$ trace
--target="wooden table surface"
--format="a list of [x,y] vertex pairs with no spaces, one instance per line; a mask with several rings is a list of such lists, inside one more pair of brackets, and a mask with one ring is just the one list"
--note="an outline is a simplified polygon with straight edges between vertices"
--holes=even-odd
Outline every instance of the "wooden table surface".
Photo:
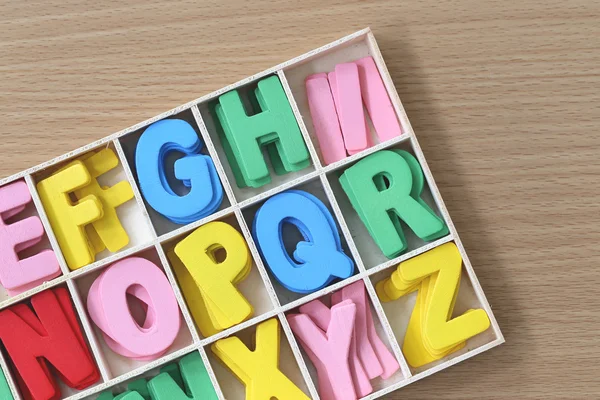
[[377,38],[391,74],[445,200],[508,343],[387,396],[391,399],[565,399],[600,398],[599,345],[600,313],[600,182],[600,2],[591,0],[501,1],[464,0],[344,1],[304,0],[270,2],[226,1],[168,1],[142,0],[85,2],[72,0],[6,1],[0,2],[0,176],[7,176],[105,136],[369,25]]

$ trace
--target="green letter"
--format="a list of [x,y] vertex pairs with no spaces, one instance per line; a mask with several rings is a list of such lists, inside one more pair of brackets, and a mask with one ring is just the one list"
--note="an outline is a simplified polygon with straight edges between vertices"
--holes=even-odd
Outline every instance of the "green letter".
[[128,391],[134,391],[140,394],[143,399],[146,400],[150,400],[150,396],[147,388],[147,384],[145,378],[141,378],[134,381],[130,382],[127,386]]
[[2,370],[0,370],[0,399],[12,400],[13,398],[12,394],[5,376]]
[[441,237],[449,233],[446,225],[424,202],[420,197],[424,183],[422,171],[418,162],[410,153],[400,150],[391,151],[385,150],[375,153],[359,161],[344,172],[340,178],[340,182],[350,201],[376,243],[388,258],[396,257],[407,249],[407,245],[400,221],[401,220],[420,238],[427,241]]
[[138,392],[134,391],[129,391],[129,390],[115,397],[114,400],[144,400],[144,399]]
[[179,367],[184,386],[183,390],[171,376],[173,371],[163,372],[148,382],[148,388],[152,400],[209,400],[218,399],[199,353],[196,352],[183,357],[179,363]]
[[258,81],[258,86],[255,93],[260,111],[256,114],[248,117],[238,91],[234,90],[219,96],[219,102],[214,108],[222,129],[221,137],[226,154],[239,187],[259,187],[271,182],[270,174],[262,153],[262,147],[266,146],[276,173],[280,174],[300,170],[310,165],[310,157],[297,122],[283,88],[277,76],[272,76]]

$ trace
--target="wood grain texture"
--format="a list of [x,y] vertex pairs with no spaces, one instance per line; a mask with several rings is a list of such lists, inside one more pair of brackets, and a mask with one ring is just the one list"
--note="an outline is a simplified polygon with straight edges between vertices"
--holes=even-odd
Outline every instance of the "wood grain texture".
[[600,317],[600,254],[600,161],[600,2],[589,0],[484,1],[480,0],[394,1],[333,1],[315,0],[266,2],[228,1],[169,1],[143,0],[85,2],[69,0],[15,1],[0,2],[0,122],[2,127],[0,151],[0,176],[10,175],[100,138],[366,26],[373,29],[399,93],[452,216],[508,343],[390,395],[388,399],[575,399],[600,397],[598,332]]

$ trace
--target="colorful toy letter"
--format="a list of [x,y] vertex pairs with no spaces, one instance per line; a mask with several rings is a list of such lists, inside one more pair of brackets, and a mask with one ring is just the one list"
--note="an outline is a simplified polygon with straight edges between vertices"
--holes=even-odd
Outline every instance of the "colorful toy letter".
[[370,380],[380,376],[384,379],[391,377],[399,368],[399,365],[393,354],[388,349],[380,338],[376,331],[370,306],[364,283],[363,281],[357,281],[332,294],[332,304],[337,304],[350,299],[357,307],[355,326],[355,332],[357,347],[357,354]]
[[[298,293],[311,293],[324,287],[336,278],[344,279],[352,275],[355,263],[342,251],[340,237],[333,217],[325,205],[313,195],[302,191],[290,190],[275,195],[267,200],[256,213],[253,224],[253,235],[266,264],[278,281],[289,290]],[[305,240],[298,243],[293,258],[288,255],[282,240],[282,223],[292,223],[299,229]]]
[[402,132],[397,116],[375,62],[372,57],[365,57],[354,62],[337,64],[334,71],[327,74],[321,73],[310,75],[305,81],[306,90],[312,120],[325,164],[329,164],[345,158],[347,153],[351,155],[360,152],[373,145],[363,109],[363,103],[366,108],[372,121],[378,138],[382,142],[399,136]]
[[38,293],[31,298],[31,304],[35,312],[25,304],[18,304],[0,312],[0,337],[15,367],[20,385],[25,398],[37,400],[48,400],[60,397],[60,390],[46,363],[51,363],[63,381],[69,386],[80,390],[90,386],[99,380],[100,375],[84,339],[66,289],[60,288]]
[[8,225],[5,221],[23,211],[26,205],[32,201],[26,182],[18,181],[0,188],[0,282],[12,296],[34,287],[59,275],[60,275],[60,268],[54,252],[49,249],[43,250],[36,254],[22,260],[17,253],[38,243],[44,235],[44,229],[39,217],[33,216]]
[[[121,224],[117,215],[116,208],[133,198],[133,191],[128,181],[120,182],[111,187],[101,187],[96,178],[117,167],[119,159],[111,148],[107,148],[96,152],[92,151],[67,164],[49,177],[44,179],[37,184],[38,193],[69,268],[75,270],[93,262],[97,253],[107,248],[110,252],[115,252],[125,247],[129,242],[129,236]],[[76,202],[71,202],[71,195],[77,198]]]
[[[138,142],[135,155],[135,162],[140,189],[145,199],[152,208],[170,220],[178,224],[187,224],[210,215],[220,206],[223,196],[223,190],[212,159],[208,156],[199,153],[203,144],[192,126],[185,121],[176,119],[166,119],[152,124],[143,133]],[[175,177],[191,190],[185,195],[181,196],[175,193],[167,180],[165,173],[165,158],[168,153],[173,151],[184,153],[184,157],[175,161],[174,168]]]
[[[143,258],[130,257],[119,261],[104,270],[92,285],[88,294],[87,307],[90,317],[101,330],[108,346],[115,352],[129,358],[143,360],[153,360],[164,354],[173,343],[179,331],[180,323],[179,307],[171,286],[166,276],[155,264]],[[127,301],[127,294],[134,296],[147,305],[146,319],[143,326],[139,326],[130,313]]]
[[[221,330],[226,329],[247,319],[253,314],[253,307],[237,289],[235,285],[247,277],[252,264],[252,258],[243,236],[233,227],[223,222],[216,221],[209,223],[198,228],[191,234],[176,245],[173,252],[169,253],[169,257],[195,321],[204,336],[209,336]],[[226,257],[224,261],[218,262],[214,255],[217,249],[225,249]]]
[[[370,381],[378,377],[389,378],[400,368],[396,359],[377,334],[363,281],[356,281],[331,295],[331,309],[318,299],[305,304],[299,307],[300,314],[292,314],[287,317],[292,330],[317,370],[319,394],[323,400],[362,398],[374,392]],[[345,316],[346,320],[334,320],[333,316],[340,313],[339,307],[354,306],[354,318],[350,324],[350,312]],[[346,342],[339,339],[345,335],[352,337],[346,350]],[[328,340],[326,346],[324,340]],[[335,336],[330,336],[335,332]]]
[[[339,180],[351,203],[365,225],[373,239],[388,258],[395,257],[407,249],[407,245],[400,221],[401,220],[422,239],[428,241],[444,236],[449,232],[443,220],[436,215],[423,201],[420,197],[423,186],[423,175],[418,163],[411,154],[400,150],[383,150],[363,158],[343,173]],[[384,178],[388,180],[389,186]]]
[[71,270],[76,270],[94,261],[95,257],[95,251],[88,242],[84,227],[102,218],[103,210],[101,201],[93,195],[80,199],[76,204],[72,203],[69,197],[69,193],[89,185],[92,179],[84,164],[78,160],[68,167],[57,172],[51,176],[37,183],[37,189],[48,218],[67,264]]
[[272,76],[259,81],[255,94],[257,102],[255,115],[249,116],[246,112],[238,91],[234,90],[220,96],[218,102],[215,106],[215,113],[222,129],[220,136],[230,165],[235,176],[238,187],[242,188],[248,186],[257,188],[267,184],[271,181],[269,170],[263,156],[261,148],[267,145],[275,173],[280,174],[300,170],[310,165],[310,157],[291,107],[278,76]]
[[367,148],[369,144],[369,133],[365,118],[361,96],[361,90],[359,78],[358,67],[355,63],[336,64],[335,71],[328,74],[328,78],[330,83],[344,139],[345,147],[349,154],[354,154]]
[[328,389],[322,393],[330,399],[357,399],[358,397],[354,387],[349,360],[352,338],[354,330],[356,307],[350,300],[333,306],[330,315],[330,321],[325,325],[327,317],[321,323],[322,327],[326,327],[326,332],[320,329],[307,314],[292,314],[287,317],[290,327],[316,366],[320,376],[327,376],[318,379],[325,384],[325,379],[328,379],[328,383],[331,387],[332,398],[327,396]]
[[459,250],[454,243],[447,243],[399,264],[392,277],[377,283],[377,292],[383,302],[396,299],[418,289],[416,305],[411,316],[404,341],[403,351],[409,364],[414,367],[419,367],[444,357],[464,347],[466,340],[486,330],[490,324],[487,314],[483,309],[469,310],[460,316],[452,318],[454,307],[458,293],[462,268],[462,261]]
[[339,123],[333,96],[325,73],[320,73],[309,76],[305,82],[309,107],[315,132],[320,146],[320,150],[325,164],[329,164],[341,160],[346,157],[346,151]]
[[[122,181],[109,188],[105,187],[101,187],[97,180],[98,177],[117,167],[119,162],[118,158],[112,149],[106,148],[96,153],[90,152],[80,159],[90,174],[91,179],[89,184],[74,191],[76,199],[84,199],[93,196],[101,201],[103,213],[101,218],[91,223],[102,244],[112,252],[116,252],[126,246],[129,242],[129,236],[121,224],[116,212],[116,208],[134,197],[133,191],[129,182]],[[99,248],[94,251],[98,252]]]
[[6,378],[3,371],[0,370],[0,398],[3,399],[8,400],[12,400],[14,399],[12,395],[11,391]]
[[[175,364],[170,364],[175,367],[171,374],[168,371],[169,367],[162,368],[159,375],[151,379],[148,383],[148,389],[152,400],[216,400],[217,396],[214,389],[201,357],[197,351],[182,358],[177,369]],[[176,373],[177,377],[173,377]]]
[[250,351],[238,337],[230,337],[219,340],[211,346],[213,352],[232,372],[246,387],[246,400],[261,400],[273,398],[291,400],[306,400],[310,398],[305,394],[287,377],[279,369],[280,330],[278,320],[273,318],[259,324],[256,329],[256,345],[254,351]]

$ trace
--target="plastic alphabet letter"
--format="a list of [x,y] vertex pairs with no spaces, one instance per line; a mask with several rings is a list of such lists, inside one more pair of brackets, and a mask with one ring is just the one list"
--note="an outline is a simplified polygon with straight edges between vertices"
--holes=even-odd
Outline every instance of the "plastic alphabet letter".
[[73,206],[68,194],[91,183],[91,176],[81,161],[76,161],[69,167],[64,169],[41,181],[37,185],[39,195],[55,235],[68,265],[71,270],[76,270],[94,261],[95,253],[88,243],[85,233],[84,226],[102,218],[103,212],[101,201],[94,195],[82,198]]
[[183,380],[183,387],[167,372],[162,372],[148,382],[148,388],[152,400],[213,400],[218,398],[213,387],[209,376],[199,353],[195,352],[182,358],[179,364],[180,375]]
[[222,139],[227,156],[233,170],[237,172],[236,180],[239,187],[251,186],[256,188],[271,182],[270,174],[262,153],[261,147],[274,144],[276,149],[277,157],[273,160],[275,152],[271,150],[271,160],[278,174],[300,170],[310,165],[310,157],[305,143],[289,102],[277,75],[259,80],[255,95],[261,112],[251,116],[247,115],[239,93],[235,90],[231,91],[220,96],[219,101],[215,108],[215,112],[222,128]]
[[142,378],[133,381],[127,384],[127,390],[130,391],[134,391],[140,394],[144,399],[145,400],[151,400],[150,397],[150,393],[149,393],[147,384],[146,379]]
[[377,292],[380,299],[385,302],[394,300],[418,289],[416,303],[410,318],[403,344],[403,352],[409,364],[414,367],[419,367],[444,357],[464,347],[466,340],[486,330],[491,323],[484,309],[469,310],[456,318],[452,318],[459,289],[462,267],[462,259],[458,249],[454,243],[447,243],[399,264],[396,270],[390,278],[385,279],[377,284]]
[[[202,332],[210,335],[216,330],[226,329],[243,321],[253,314],[253,307],[237,289],[234,284],[244,279],[249,272],[252,264],[252,259],[247,245],[242,235],[233,227],[223,222],[217,221],[202,225],[175,246],[174,253],[183,265],[178,264],[171,253],[170,257],[176,274],[180,281],[192,278],[200,293],[201,298],[192,308],[193,315]],[[190,287],[191,283],[183,282],[182,287],[187,300],[194,298],[194,286]],[[226,257],[224,261],[218,263],[214,256],[215,249],[225,249]]]
[[332,307],[331,312],[331,318],[326,332],[322,331],[307,314],[292,314],[287,317],[290,326],[304,348],[308,348],[318,359],[325,368],[336,399],[341,400],[357,399],[349,364],[349,356],[354,327],[356,307],[352,302],[348,301]]
[[[180,311],[172,288],[166,276],[155,264],[143,258],[130,257],[119,261],[107,268],[93,283],[88,294],[87,303],[88,312],[91,318],[104,334],[105,340],[112,350],[126,357],[145,360],[157,358],[171,346],[178,334],[180,325]],[[126,296],[128,292],[147,304],[148,308],[145,324],[141,328],[130,314]]]
[[280,330],[278,319],[273,318],[259,324],[256,329],[256,345],[254,351],[250,351],[239,338],[234,336],[219,340],[211,346],[213,353],[246,385],[246,400],[263,400],[273,398],[291,400],[308,400],[309,398],[287,377],[279,370]]
[[346,150],[351,154],[364,150],[368,147],[368,137],[369,135],[363,109],[359,79],[358,66],[354,63],[342,63],[335,66],[335,73],[330,73],[329,76],[332,92],[335,91],[334,98],[343,135]]
[[13,400],[13,397],[9,386],[6,378],[3,372],[3,371],[0,370],[0,398],[2,399],[9,400]]
[[115,397],[114,400],[145,400],[143,396],[139,393],[135,391],[128,391],[126,392],[121,394]]
[[[300,293],[310,293],[320,289],[328,284],[335,278],[345,279],[352,275],[354,268],[353,262],[341,249],[340,237],[332,215],[323,203],[315,197],[306,192],[291,190],[276,195],[268,199],[256,213],[253,224],[253,234],[260,251],[268,267],[280,283],[289,290]],[[296,226],[304,237],[305,241],[299,242],[293,254],[293,258],[289,256],[282,242],[282,223],[290,223]]]
[[24,209],[25,205],[31,201],[31,196],[25,182],[19,181],[0,188],[0,283],[13,295],[29,289],[60,274],[60,268],[54,252],[50,250],[44,250],[30,257],[20,260],[17,253],[38,243],[44,235],[44,229],[39,217],[33,216],[11,224],[6,224],[4,220],[16,215]]
[[[356,317],[349,355],[349,365],[353,380],[356,393],[359,398],[365,397],[373,391],[369,378],[357,353],[357,332]],[[329,326],[331,319],[331,309],[324,305],[321,301],[317,299],[305,304],[299,308],[301,313],[309,316],[322,331],[326,332]],[[303,346],[317,370],[318,374],[320,397],[324,399],[336,399],[333,391],[325,365],[319,359],[307,346]],[[332,298],[332,306],[339,304],[342,301],[337,301]],[[349,300],[344,304],[350,304]]]
[[213,311],[209,312],[207,305],[199,286],[196,283],[189,270],[175,253],[174,251],[170,251],[167,255],[174,272],[176,276],[187,305],[196,325],[204,337],[209,337],[219,332],[223,329],[214,325],[217,323],[212,319]]
[[91,385],[99,379],[99,372],[86,345],[66,289],[60,288],[39,293],[30,298],[35,314],[27,305],[18,304],[0,312],[0,337],[16,369],[23,391],[36,400],[48,400],[60,395],[60,391],[45,362],[50,362],[67,385],[74,388],[82,389]]
[[105,188],[101,187],[97,180],[98,177],[117,167],[119,162],[118,158],[112,149],[107,148],[95,153],[90,153],[81,159],[91,177],[90,183],[82,188],[75,190],[75,194],[78,199],[82,199],[93,195],[101,201],[103,210],[103,217],[91,223],[103,244],[110,252],[116,252],[126,246],[129,242],[129,238],[127,233],[121,224],[116,213],[116,207],[134,198],[133,191],[128,181],[122,181],[109,188]]
[[432,347],[439,349],[454,346],[468,338],[486,330],[491,324],[484,309],[473,310],[455,318],[452,318],[453,307],[460,279],[462,267],[462,260],[458,249],[454,243],[447,243],[402,263],[400,269],[403,281],[414,282],[433,274],[437,274],[432,290],[431,297],[426,311],[427,315],[424,322],[428,340]]
[[385,141],[401,135],[402,131],[396,113],[388,95],[386,88],[373,58],[371,57],[366,57],[355,61],[358,68],[362,97],[380,141]]
[[332,93],[328,82],[327,75],[322,73],[309,76],[305,82],[308,102],[314,128],[319,142],[320,148],[325,164],[329,164],[346,158],[346,151]]
[[372,122],[380,142],[384,142],[400,135],[402,131],[397,115],[388,95],[384,82],[372,57],[366,57],[352,62],[336,64],[334,72],[311,74],[305,81],[306,93],[312,121],[325,165],[346,158],[346,153],[353,155],[375,144],[365,117],[364,104]]
[[[424,240],[432,240],[447,234],[447,228],[443,221],[427,207],[413,197],[413,172],[409,164],[403,156],[394,151],[382,150],[364,158],[345,171],[340,178],[341,185],[369,232],[384,254],[389,258],[395,257],[407,249],[407,244],[399,220],[403,221],[414,231],[416,235]],[[389,188],[384,183],[383,175],[389,180]]]
[[355,335],[357,335],[358,351],[359,357],[370,379],[380,376],[385,379],[391,377],[399,368],[399,364],[394,356],[382,341],[376,331],[370,306],[364,283],[363,281],[357,281],[332,294],[332,303],[336,304],[346,300],[350,300],[357,306],[357,310],[355,328]]
[[[152,208],[167,218],[178,224],[186,224],[202,218],[214,212],[221,204],[223,192],[214,164],[210,157],[199,153],[202,143],[191,125],[185,121],[176,119],[167,119],[153,123],[143,133],[138,142],[135,155],[135,163],[141,191],[145,199]],[[186,156],[175,161],[174,168],[175,177],[191,190],[186,195],[180,196],[174,192],[167,181],[164,170],[165,156],[172,151],[178,151]]]

